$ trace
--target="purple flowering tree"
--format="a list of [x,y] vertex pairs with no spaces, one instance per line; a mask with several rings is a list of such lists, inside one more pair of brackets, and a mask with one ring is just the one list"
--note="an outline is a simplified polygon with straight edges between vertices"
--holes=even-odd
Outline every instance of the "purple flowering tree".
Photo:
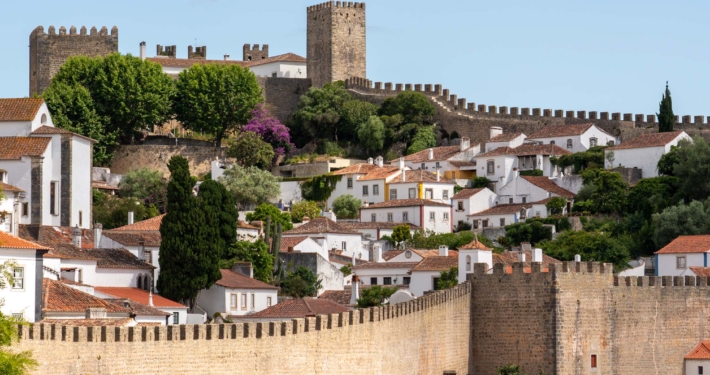
[[275,154],[275,159],[291,151],[294,146],[290,140],[290,136],[289,129],[276,118],[269,116],[268,112],[263,105],[257,105],[252,112],[252,117],[248,124],[243,127],[241,131],[247,131],[256,133],[266,142],[272,146]]

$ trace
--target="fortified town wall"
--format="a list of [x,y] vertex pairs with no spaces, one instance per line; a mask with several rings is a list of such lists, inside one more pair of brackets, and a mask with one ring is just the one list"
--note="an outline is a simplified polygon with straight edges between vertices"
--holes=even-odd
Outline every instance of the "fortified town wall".
[[395,305],[356,310],[345,313],[318,316],[284,322],[244,323],[213,325],[192,325],[149,327],[73,327],[45,324],[21,327],[21,342],[12,348],[31,351],[40,364],[34,374],[171,374],[191,372],[223,374],[466,374],[469,361],[470,307],[470,282],[451,289],[430,294],[412,301]]

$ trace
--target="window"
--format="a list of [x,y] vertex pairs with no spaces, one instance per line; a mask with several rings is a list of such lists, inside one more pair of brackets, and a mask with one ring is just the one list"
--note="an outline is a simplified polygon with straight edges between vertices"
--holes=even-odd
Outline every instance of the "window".
[[342,250],[346,250],[347,246],[347,242],[343,241],[341,243],[341,248]]
[[371,214],[371,222],[376,222],[376,214]]
[[277,72],[272,72],[272,77],[277,77]]
[[267,297],[267,307],[273,306],[272,305],[272,297]]
[[145,252],[144,250],[145,258],[145,262],[152,265],[152,252],[150,250],[146,250]]
[[595,354],[591,355],[591,368],[597,368],[597,356],[598,355]]
[[368,190],[368,186],[366,185],[365,184],[362,188],[362,192],[363,196],[368,196],[369,194]]
[[466,271],[469,272],[471,271],[471,257],[472,256],[468,255],[466,257]]
[[491,175],[495,173],[495,166],[494,161],[488,161],[487,164],[487,174]]
[[513,204],[514,203],[513,200],[515,200],[511,197],[510,199],[509,197],[509,204]]
[[590,147],[593,147],[597,146],[598,140],[597,142],[597,138],[590,138]]
[[253,310],[255,307],[255,294],[252,293],[251,296],[251,306]]
[[41,125],[47,125],[47,116],[46,114],[42,114],[41,119]]
[[383,285],[391,285],[392,283],[392,278],[390,277],[384,277],[383,280]]
[[482,227],[484,228],[488,227],[488,220],[486,219],[487,220],[482,220]]
[[411,277],[405,276],[407,277],[403,277],[403,284],[405,285],[409,285],[411,281]]
[[421,165],[420,169],[426,169],[425,164],[426,163],[421,163]]
[[457,211],[463,211],[464,209],[464,203],[463,201],[459,201],[458,203],[457,201]]
[[377,285],[377,281],[378,281],[376,277],[371,277],[370,280],[370,285]]
[[443,215],[443,217],[444,221],[448,221],[449,219],[449,214],[448,212],[444,212]]
[[677,268],[680,269],[685,269],[686,267],[686,257],[684,256],[679,256],[676,258]]
[[29,203],[27,202],[23,202],[22,205],[22,216],[26,216],[25,217],[29,215]]
[[83,212],[81,211],[79,211],[79,226],[83,226],[82,221],[83,223]]
[[352,177],[348,177],[347,180],[347,188],[349,189],[353,188],[353,179]]
[[572,139],[568,139],[567,142],[567,148],[570,149],[573,147],[573,143]]
[[449,191],[447,190],[443,190],[442,195],[442,199],[449,199]]
[[607,142],[608,147],[609,146],[613,146],[615,145],[615,141],[613,140],[611,140]]
[[56,181],[52,181],[51,183],[50,181],[50,214],[53,215],[57,215],[57,199],[56,199],[58,194],[57,190],[58,184]]
[[236,294],[231,294],[230,297],[230,307],[233,308],[237,308],[238,295]]
[[177,325],[178,323],[179,325],[179,312],[174,312],[173,315],[173,324]]
[[479,225],[479,220],[474,220],[473,223],[473,229],[478,229]]
[[17,289],[19,290],[24,289],[24,268],[22,267],[14,267],[13,272],[13,289]]
[[242,294],[241,297],[241,307],[242,309],[246,309],[247,307],[247,296],[246,294]]
[[387,221],[389,222],[393,222],[393,213],[387,213]]
[[555,141],[553,140],[551,141],[550,142],[551,145],[555,145]]
[[409,195],[409,199],[415,199],[417,198],[416,193],[416,188],[409,188],[408,195]]
[[501,218],[500,221],[500,227],[505,227],[505,218]]
[[[698,366],[698,375],[702,375],[704,374],[704,370],[703,366]],[[14,313],[13,315],[15,315]]]
[[425,199],[433,199],[433,189],[425,189]]
[[435,163],[435,168],[438,170],[440,167],[440,163],[438,162]]
[[397,190],[395,189],[391,189],[390,192],[390,200],[396,200],[397,198]]
[[379,185],[373,185],[373,195],[379,195]]
[[404,222],[408,222],[408,212],[403,212],[402,215],[402,221]]
[[440,278],[439,277],[435,277],[432,279],[433,285],[433,286],[431,290],[439,290],[438,283],[438,282]]
[[8,175],[7,171],[1,170],[0,171],[0,182],[7,183],[8,183],[7,175]]
[[522,197],[522,203],[526,203],[526,197]]
[[435,221],[435,212],[430,212],[429,219],[431,221]]

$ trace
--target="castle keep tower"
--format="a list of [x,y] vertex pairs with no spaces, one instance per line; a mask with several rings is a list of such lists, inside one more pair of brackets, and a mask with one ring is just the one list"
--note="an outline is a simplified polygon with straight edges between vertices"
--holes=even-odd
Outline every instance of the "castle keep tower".
[[352,77],[366,77],[366,28],[365,3],[332,1],[307,8],[307,64],[308,76],[312,81],[313,86],[321,87],[326,83],[346,79]]
[[88,35],[86,27],[82,26],[78,35],[76,27],[72,26],[68,33],[64,26],[60,27],[58,35],[54,26],[50,26],[47,34],[42,26],[38,26],[30,35],[30,84],[29,95],[40,94],[49,86],[53,77],[58,71],[62,64],[71,56],[105,56],[118,51],[118,29],[114,26],[111,30],[110,34],[105,26],[99,31],[93,26]]
[[268,44],[264,44],[260,50],[260,44],[255,44],[251,47],[250,44],[244,44],[243,49],[243,61],[248,61],[265,59],[269,57],[269,48]]

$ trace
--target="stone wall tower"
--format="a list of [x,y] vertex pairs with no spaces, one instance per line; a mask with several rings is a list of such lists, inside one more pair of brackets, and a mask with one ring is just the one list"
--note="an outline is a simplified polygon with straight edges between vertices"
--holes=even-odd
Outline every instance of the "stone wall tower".
[[307,12],[307,74],[315,87],[321,87],[326,83],[354,77],[366,78],[366,30],[365,3],[351,2],[332,1],[308,7]]
[[64,26],[60,27],[57,34],[54,26],[50,26],[47,34],[42,26],[37,26],[30,35],[30,48],[29,95],[40,94],[49,86],[53,77],[58,71],[62,64],[71,56],[105,56],[118,51],[118,29],[114,26],[111,30],[110,34],[105,26],[99,31],[93,26],[87,35],[87,28],[82,26],[78,35],[76,27],[72,26],[68,33]]

